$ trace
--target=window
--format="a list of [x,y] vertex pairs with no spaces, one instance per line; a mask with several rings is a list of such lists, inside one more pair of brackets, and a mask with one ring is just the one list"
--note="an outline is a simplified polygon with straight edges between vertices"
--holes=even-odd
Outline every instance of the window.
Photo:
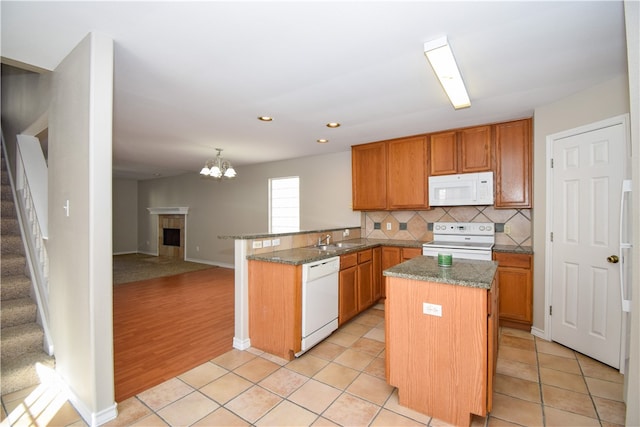
[[282,233],[299,231],[300,222],[299,215],[300,208],[299,199],[299,177],[276,178],[269,179],[269,199],[270,203],[269,212],[269,233]]

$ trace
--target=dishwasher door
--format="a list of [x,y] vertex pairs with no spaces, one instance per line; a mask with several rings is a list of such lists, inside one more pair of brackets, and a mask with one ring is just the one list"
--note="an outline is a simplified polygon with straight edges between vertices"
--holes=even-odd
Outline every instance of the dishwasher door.
[[331,334],[338,326],[338,301],[339,257],[335,257],[303,265],[302,298],[302,340],[301,351],[296,356],[307,350]]

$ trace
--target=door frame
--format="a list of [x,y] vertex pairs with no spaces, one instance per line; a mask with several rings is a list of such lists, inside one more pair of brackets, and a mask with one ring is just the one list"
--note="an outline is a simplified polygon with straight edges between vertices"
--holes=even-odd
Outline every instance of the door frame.
[[[608,127],[623,124],[625,135],[626,152],[623,178],[626,179],[630,173],[631,140],[630,136],[629,113],[620,115],[563,131],[546,136],[546,210],[545,214],[546,222],[545,251],[545,295],[544,308],[545,312],[544,321],[544,339],[551,341],[553,337],[552,324],[549,312],[552,300],[552,276],[553,248],[551,237],[553,230],[553,169],[551,165],[553,157],[553,144],[558,140]],[[623,313],[621,335],[620,372],[623,372],[625,362],[624,358],[626,343],[624,338],[626,334],[626,317],[629,313]]]

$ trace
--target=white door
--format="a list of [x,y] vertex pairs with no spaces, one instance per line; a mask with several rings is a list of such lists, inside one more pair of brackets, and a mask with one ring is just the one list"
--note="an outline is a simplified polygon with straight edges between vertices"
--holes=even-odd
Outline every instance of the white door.
[[552,205],[553,234],[551,263],[552,297],[551,333],[553,340],[611,366],[619,368],[622,318],[618,265],[608,261],[608,257],[619,253],[619,223],[620,195],[626,158],[625,126],[621,123],[553,140]]

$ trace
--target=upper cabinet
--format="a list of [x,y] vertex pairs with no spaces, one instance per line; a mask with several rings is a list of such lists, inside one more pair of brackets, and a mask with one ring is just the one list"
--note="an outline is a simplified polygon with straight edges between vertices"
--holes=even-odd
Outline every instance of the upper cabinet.
[[388,141],[387,146],[388,151],[387,176],[387,209],[425,209],[428,205],[427,168],[427,148],[426,137],[421,136]]
[[418,136],[353,146],[352,153],[353,210],[387,210],[410,209],[428,209],[427,174],[427,136]]
[[498,124],[485,125],[353,146],[352,151],[353,210],[416,210],[429,209],[428,198],[428,176],[493,171],[495,184],[495,208],[531,208],[531,146],[531,118]]
[[458,131],[448,131],[430,135],[429,155],[430,165],[430,176],[488,171],[492,170],[491,153],[492,149],[491,126],[487,125],[463,129]]
[[495,143],[496,159],[495,182],[496,186],[495,203],[495,208],[532,208],[531,195],[532,191],[531,166],[531,119],[524,119],[495,125]]
[[352,190],[353,210],[385,210],[387,207],[387,195],[386,191],[387,173],[387,167],[386,142],[373,143],[354,146],[352,148]]

